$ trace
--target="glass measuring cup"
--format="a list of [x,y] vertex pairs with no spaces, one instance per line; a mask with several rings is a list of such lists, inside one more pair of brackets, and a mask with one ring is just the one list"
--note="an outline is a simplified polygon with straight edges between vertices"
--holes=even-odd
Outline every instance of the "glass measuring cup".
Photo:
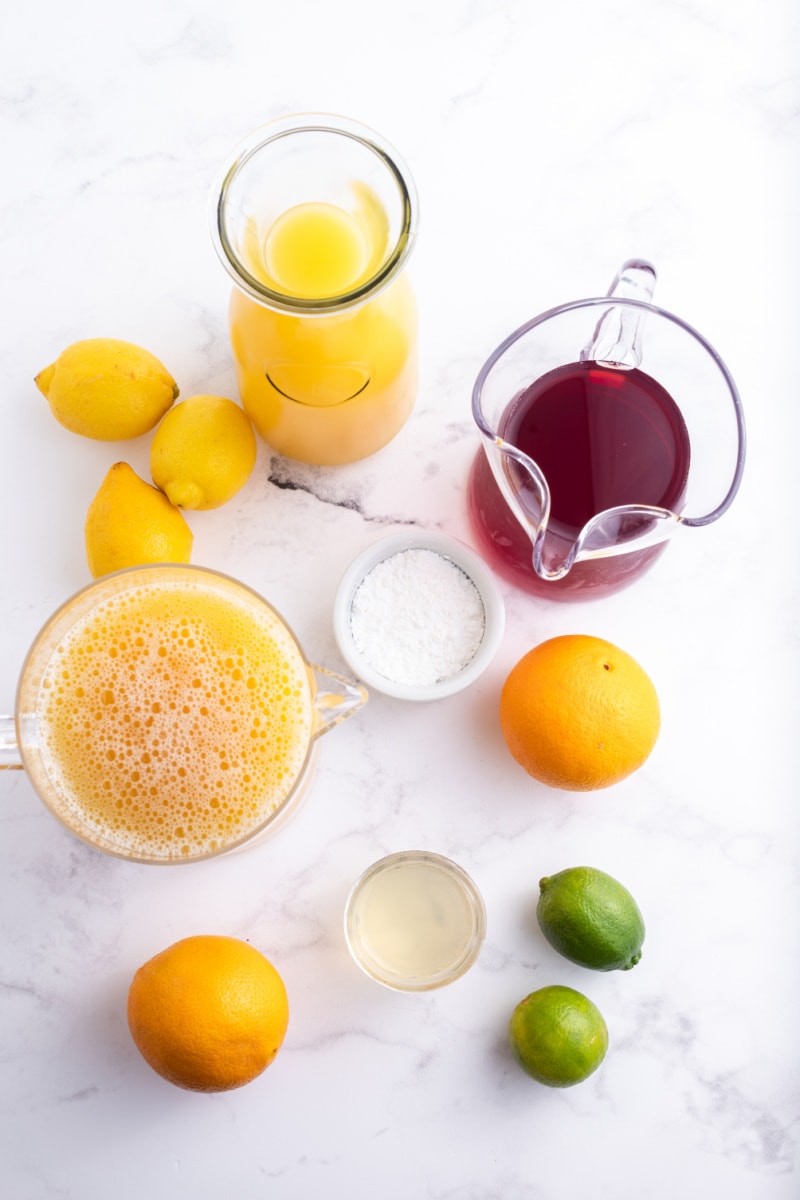
[[417,312],[415,296],[404,269],[414,243],[417,219],[417,195],[410,172],[396,151],[372,129],[343,118],[311,113],[282,118],[257,129],[237,150],[212,192],[211,231],[217,254],[234,283],[229,310],[230,336],[242,404],[265,442],[289,458],[316,464],[338,464],[358,460],[377,451],[397,434],[413,410],[417,388]]
[[705,527],[724,514],[738,490],[744,466],[745,432],[741,402],[730,372],[712,346],[686,322],[650,302],[656,277],[651,264],[635,259],[623,265],[607,296],[575,301],[542,313],[511,334],[484,363],[473,389],[472,412],[483,441],[468,478],[469,515],[481,552],[504,577],[529,592],[553,599],[595,598],[614,592],[643,574],[678,529]]
[[367,702],[366,689],[308,662],[289,625],[260,595],[228,576],[199,567],[161,564],[116,572],[79,591],[51,616],[29,649],[18,684],[15,716],[0,717],[0,768],[24,768],[43,803],[70,831],[96,848],[129,860],[151,863],[191,862],[223,853],[279,827],[296,808],[313,777],[318,739]]

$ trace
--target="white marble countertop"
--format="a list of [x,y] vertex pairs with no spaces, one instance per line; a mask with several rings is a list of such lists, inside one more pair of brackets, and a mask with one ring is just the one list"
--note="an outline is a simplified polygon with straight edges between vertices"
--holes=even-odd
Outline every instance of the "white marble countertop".
[[[312,659],[341,670],[330,621],[334,591],[345,566],[371,540],[411,524],[470,539],[464,504],[466,473],[478,443],[468,405],[475,372],[502,336],[550,304],[603,291],[623,259],[642,254],[659,267],[658,302],[700,328],[727,360],[742,393],[751,438],[746,476],[735,506],[718,525],[675,541],[649,575],[617,597],[574,606],[533,600],[504,585],[508,628],[493,667],[468,692],[428,706],[379,697],[324,741],[316,784],[294,821],[273,839],[247,852],[177,869],[126,864],[85,848],[46,814],[22,772],[1,775],[0,1190],[11,1200],[381,1197],[385,1200],[672,1200],[673,1196],[781,1200],[798,1195],[797,569],[792,535],[799,409],[787,368],[797,329],[797,12],[791,0],[570,0],[558,5],[489,0],[256,4],[248,0],[145,0],[121,10],[92,0],[32,0],[7,14],[0,52],[3,289],[1,491],[4,516],[0,624],[0,707],[9,710],[26,646],[52,609],[89,580],[83,549],[84,512],[109,464],[123,458],[145,475],[148,439],[115,446],[79,439],[56,424],[31,380],[66,344],[86,336],[116,336],[144,345],[166,361],[183,390],[236,395],[225,317],[229,284],[210,247],[206,210],[209,184],[233,143],[271,117],[303,109],[341,112],[379,129],[408,159],[421,196],[421,231],[410,269],[421,305],[422,387],[412,421],[384,452],[352,468],[312,469],[276,457],[262,442],[254,478],[227,508],[191,515],[195,562],[223,570],[258,588],[290,619]],[[135,968],[172,941],[198,931],[246,937],[276,963],[290,992],[290,1031],[275,1064],[249,1087],[216,1096],[191,1095],[162,1082],[136,1053],[125,1024],[125,994]],[[535,642],[565,632],[590,632],[617,642],[645,664],[661,695],[664,731],[639,773],[605,792],[577,796],[536,785],[510,760],[497,727],[498,692],[511,665]],[[453,986],[423,996],[392,993],[364,977],[347,956],[340,915],[351,881],[378,856],[412,846],[446,853],[470,871],[487,901],[488,935],[477,965]],[[539,876],[584,861],[617,875],[636,895],[648,921],[644,958],[632,973],[591,974],[557,957],[531,920]],[[557,981],[585,990],[605,1013],[612,1043],[603,1068],[581,1087],[545,1090],[519,1071],[505,1044],[510,1010],[531,989]]]

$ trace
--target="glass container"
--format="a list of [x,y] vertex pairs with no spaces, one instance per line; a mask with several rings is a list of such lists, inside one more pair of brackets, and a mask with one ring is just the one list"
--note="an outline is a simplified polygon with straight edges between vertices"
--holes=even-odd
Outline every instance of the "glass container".
[[234,283],[229,309],[230,336],[241,402],[266,444],[287,457],[315,465],[334,465],[359,460],[379,450],[399,432],[411,413],[416,398],[418,371],[416,299],[405,269],[417,232],[417,195],[410,171],[397,152],[375,131],[346,118],[314,113],[285,117],[259,128],[238,147],[212,192],[211,230],[216,252]]

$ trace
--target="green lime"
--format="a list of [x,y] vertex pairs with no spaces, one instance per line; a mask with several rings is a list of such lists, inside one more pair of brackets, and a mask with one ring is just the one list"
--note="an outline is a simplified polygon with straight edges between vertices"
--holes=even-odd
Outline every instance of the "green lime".
[[608,1033],[605,1021],[596,1006],[583,994],[569,987],[554,985],[535,990],[519,1003],[512,1014],[509,1029],[510,1044],[522,1068],[537,1081],[550,1087],[568,1087],[583,1081],[599,1067],[605,1056],[608,1045]]
[[537,915],[540,926],[548,942],[561,954],[572,962],[596,970],[628,970],[640,961],[645,933],[645,927],[641,912],[629,891],[610,875],[590,867],[574,867],[541,879]]

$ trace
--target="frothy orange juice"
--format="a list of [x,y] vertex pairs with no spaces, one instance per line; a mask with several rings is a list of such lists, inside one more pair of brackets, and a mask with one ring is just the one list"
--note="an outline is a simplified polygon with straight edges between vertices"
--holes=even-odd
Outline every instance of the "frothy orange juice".
[[162,582],[157,586],[136,586],[105,599],[77,621],[55,649],[42,683],[40,710],[41,759],[72,825],[82,826],[99,845],[133,857],[165,860],[200,857],[236,843],[261,826],[287,797],[303,769],[312,734],[313,696],[308,667],[292,636],[275,613],[245,589],[235,597],[204,582]]

